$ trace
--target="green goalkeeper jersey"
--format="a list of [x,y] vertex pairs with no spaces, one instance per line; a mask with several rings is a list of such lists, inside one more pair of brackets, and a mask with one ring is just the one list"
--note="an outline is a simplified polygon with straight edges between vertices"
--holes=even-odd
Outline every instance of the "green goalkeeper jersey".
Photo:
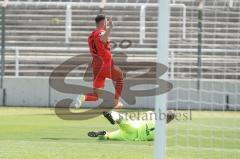
[[122,121],[119,125],[120,129],[116,131],[108,133],[104,136],[99,139],[121,140],[140,141],[149,141],[154,140],[154,133],[155,121],[144,121],[132,122]]
[[146,121],[142,123],[138,129],[138,134],[136,140],[143,141],[149,141],[154,140],[154,132],[155,122],[151,121]]

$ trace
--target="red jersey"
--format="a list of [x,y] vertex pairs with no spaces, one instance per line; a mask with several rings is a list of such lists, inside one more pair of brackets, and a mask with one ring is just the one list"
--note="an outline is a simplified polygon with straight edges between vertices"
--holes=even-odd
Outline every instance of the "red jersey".
[[101,37],[100,37],[105,31],[106,30],[96,29],[89,35],[88,39],[88,43],[90,51],[91,54],[93,58],[93,62],[92,63],[93,67],[101,67],[106,68],[111,66],[112,64],[112,56],[110,50],[110,45],[109,41],[105,42],[105,43],[101,41]]

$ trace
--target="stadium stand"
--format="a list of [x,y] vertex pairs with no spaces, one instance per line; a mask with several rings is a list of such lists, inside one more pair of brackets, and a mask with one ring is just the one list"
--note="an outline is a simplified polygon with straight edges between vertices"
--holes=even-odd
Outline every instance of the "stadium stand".
[[[89,33],[94,27],[94,18],[99,11],[97,5],[90,5],[101,1],[99,0],[72,0],[72,3],[81,2],[89,5],[80,5],[76,6],[72,5],[71,10],[72,17],[71,34],[66,42],[66,1],[61,0],[15,0],[10,3],[6,11],[6,75],[12,76],[16,75],[23,76],[48,76],[55,67],[72,56],[80,54],[86,55],[86,61],[90,60],[87,43],[87,37]],[[229,7],[226,0],[212,0],[206,2],[204,9],[203,30],[203,37],[202,46],[203,50],[202,61],[202,79],[240,79],[240,60],[238,51],[240,44],[240,33],[239,22],[240,13],[239,2],[234,2],[234,7]],[[123,40],[131,40],[132,46],[128,49],[121,49],[117,48],[113,50],[114,53],[125,52],[128,56],[130,61],[154,61],[156,56],[157,30],[157,6],[153,5],[157,3],[157,0],[108,0],[108,3],[115,3],[115,6],[106,6],[103,12],[107,15],[112,15],[114,18],[115,26],[113,31],[111,40],[118,44]],[[197,78],[197,42],[198,33],[197,4],[189,0],[174,0],[175,4],[184,4],[187,10],[186,15],[186,38],[183,39],[183,8],[171,7],[170,50],[170,73],[172,78],[177,79],[193,79]],[[140,31],[140,12],[142,3],[153,4],[146,7],[145,28],[145,37],[142,44],[139,37]],[[70,76],[83,76],[86,67],[82,66],[71,72]],[[151,77],[155,77],[153,72]],[[212,6],[215,7],[213,12]]]

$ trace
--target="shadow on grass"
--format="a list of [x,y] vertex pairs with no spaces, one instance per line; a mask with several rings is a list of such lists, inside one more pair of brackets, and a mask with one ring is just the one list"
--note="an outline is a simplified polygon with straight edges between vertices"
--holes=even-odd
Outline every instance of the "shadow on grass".
[[[84,141],[88,142],[91,141],[90,138],[54,138],[50,137],[52,138],[39,138],[43,140],[47,140],[62,141],[79,141],[84,142]],[[96,138],[97,139],[92,141],[105,142],[109,140],[100,140]]]
[[82,138],[41,138],[39,139],[48,140],[82,140]]

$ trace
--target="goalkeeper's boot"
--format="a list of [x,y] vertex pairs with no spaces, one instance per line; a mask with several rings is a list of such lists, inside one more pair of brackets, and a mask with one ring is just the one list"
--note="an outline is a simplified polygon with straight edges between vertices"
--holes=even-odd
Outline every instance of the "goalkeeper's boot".
[[103,136],[106,134],[106,131],[98,131],[94,132],[96,131],[90,131],[92,132],[88,132],[88,136],[90,137],[94,137]]
[[85,95],[78,95],[75,101],[75,108],[78,109],[80,108],[85,100]]
[[167,123],[172,122],[170,121],[174,120],[175,116],[175,113],[169,111],[167,114]]
[[111,114],[111,113],[104,111],[103,113],[104,117],[108,119],[108,120],[113,126],[115,123],[115,122]]

